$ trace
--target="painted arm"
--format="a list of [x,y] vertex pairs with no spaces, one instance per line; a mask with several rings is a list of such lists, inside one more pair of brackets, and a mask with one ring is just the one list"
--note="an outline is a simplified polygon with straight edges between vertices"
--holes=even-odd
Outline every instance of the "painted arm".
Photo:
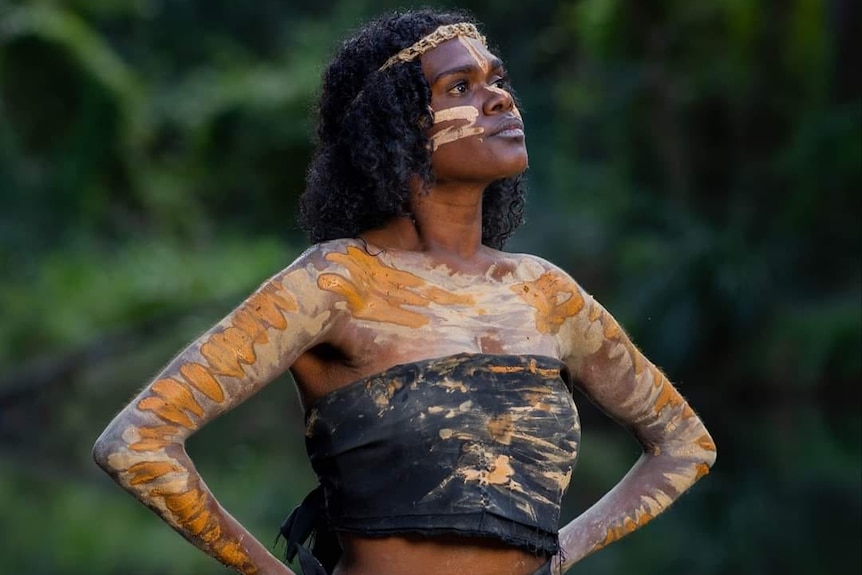
[[95,443],[94,459],[113,479],[193,544],[222,563],[242,574],[289,575],[293,572],[277,559],[220,506],[197,472],[185,449],[185,440],[207,422],[238,405],[287,369],[301,352],[320,340],[330,324],[330,302],[316,286],[316,269],[301,257],[294,265],[267,282],[229,315],[187,348],[151,383],[116,416]]
[[565,360],[579,386],[590,399],[614,419],[632,432],[643,448],[643,455],[622,480],[595,504],[561,530],[562,573],[583,558],[642,526],[663,511],[685,491],[708,472],[717,457],[715,444],[701,421],[681,395],[655,365],[648,361],[632,343],[612,316],[596,301],[572,282],[566,308],[569,312],[560,325],[559,335]]

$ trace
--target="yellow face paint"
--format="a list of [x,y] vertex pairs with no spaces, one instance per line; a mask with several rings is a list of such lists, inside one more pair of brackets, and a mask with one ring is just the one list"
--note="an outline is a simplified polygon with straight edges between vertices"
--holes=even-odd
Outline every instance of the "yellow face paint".
[[485,132],[483,128],[475,126],[476,121],[479,115],[479,110],[472,106],[459,106],[438,111],[434,113],[434,124],[450,121],[465,121],[468,123],[459,127],[451,126],[445,128],[431,136],[432,152],[437,150],[441,145],[455,141],[463,138],[482,135]]

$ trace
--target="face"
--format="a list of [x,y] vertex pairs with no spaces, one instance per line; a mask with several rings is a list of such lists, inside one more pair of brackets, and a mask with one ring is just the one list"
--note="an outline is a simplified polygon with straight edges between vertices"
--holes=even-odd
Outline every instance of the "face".
[[520,115],[508,90],[508,79],[501,61],[492,54],[477,39],[458,37],[442,44],[421,56],[422,69],[431,89],[431,105],[434,115],[434,124],[430,131],[432,151],[431,155],[432,167],[437,181],[489,182],[519,174],[527,168],[527,155],[523,126]]

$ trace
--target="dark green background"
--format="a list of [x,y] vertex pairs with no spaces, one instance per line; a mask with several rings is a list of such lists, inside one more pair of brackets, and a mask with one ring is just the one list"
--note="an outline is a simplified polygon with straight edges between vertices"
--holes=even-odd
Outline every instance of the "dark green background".
[[[565,268],[609,309],[700,411],[720,449],[715,470],[654,524],[576,566],[574,574],[854,574],[860,571],[860,403],[862,304],[860,293],[860,12],[852,0],[467,1],[508,66],[523,103],[531,159],[528,222],[509,245],[512,250],[534,252]],[[0,553],[0,572],[17,574],[166,575],[224,573],[111,483],[90,461],[91,443],[117,410],[184,345],[297,255],[305,245],[293,218],[311,148],[310,111],[321,71],[338,41],[365,18],[399,5],[394,1],[0,0]],[[189,450],[218,498],[267,545],[282,518],[314,483],[302,446],[301,415],[289,378],[283,378],[191,439]],[[636,444],[581,398],[585,441],[563,513],[570,519],[614,484],[638,455]]]

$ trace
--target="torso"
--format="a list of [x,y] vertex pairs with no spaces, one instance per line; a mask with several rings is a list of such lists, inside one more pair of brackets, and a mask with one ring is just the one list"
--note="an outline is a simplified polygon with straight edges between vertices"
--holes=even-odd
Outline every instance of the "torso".
[[[462,271],[422,253],[380,250],[356,240],[337,241],[325,252],[326,268],[318,278],[318,288],[337,295],[335,320],[324,341],[301,355],[291,369],[305,405],[352,382],[399,364],[462,353],[527,354],[561,357],[553,329],[542,329],[542,297],[536,297],[547,270],[533,258],[488,250],[478,266]],[[402,537],[371,538],[345,534],[342,538],[345,552],[335,574],[340,575],[435,575],[442,572],[458,575],[529,575],[548,560],[493,540],[453,538],[443,540]]]
[[333,575],[453,575],[529,575],[538,570],[548,560],[494,540],[483,540],[448,537],[431,539],[414,537],[363,538],[352,535],[344,535],[340,538],[346,552]]
[[531,302],[535,292],[533,284],[547,271],[531,257],[496,252],[481,269],[461,272],[428,256],[411,252],[380,251],[356,241],[340,242],[324,257],[332,266],[318,277],[318,287],[339,295],[340,301],[335,304],[338,316],[324,341],[298,358],[291,369],[304,401],[308,403],[335,389],[398,364],[461,353],[530,354],[560,358],[558,344],[554,335],[537,329],[537,309]]

